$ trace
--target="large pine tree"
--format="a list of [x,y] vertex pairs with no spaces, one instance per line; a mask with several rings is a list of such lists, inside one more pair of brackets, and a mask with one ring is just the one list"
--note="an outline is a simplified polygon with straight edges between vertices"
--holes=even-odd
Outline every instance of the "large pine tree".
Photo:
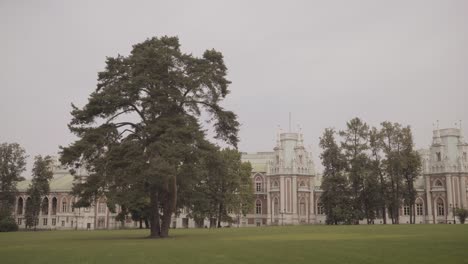
[[[72,119],[68,127],[80,138],[71,145],[62,150],[62,163],[75,167],[86,166],[90,173],[86,183],[77,186],[75,190],[82,198],[81,204],[92,203],[97,196],[104,195],[108,197],[108,201],[116,201],[115,197],[123,197],[132,192],[137,192],[149,199],[151,237],[167,237],[172,215],[176,210],[178,194],[190,181],[191,169],[197,162],[198,153],[209,147],[201,126],[200,117],[202,113],[206,113],[214,129],[215,137],[236,147],[238,140],[237,134],[239,124],[234,113],[223,109],[220,103],[229,93],[228,87],[230,83],[226,78],[227,69],[224,63],[222,54],[214,50],[206,50],[201,58],[181,52],[178,37],[154,37],[134,46],[129,56],[119,56],[107,59],[105,71],[99,73],[97,89],[92,93],[87,104],[81,108],[73,106]],[[128,157],[127,161],[119,157]]]

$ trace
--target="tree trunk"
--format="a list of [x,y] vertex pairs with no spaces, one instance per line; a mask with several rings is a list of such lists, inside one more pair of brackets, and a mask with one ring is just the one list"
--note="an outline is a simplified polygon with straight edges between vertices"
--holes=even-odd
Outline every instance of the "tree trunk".
[[411,215],[410,219],[411,218],[410,220],[410,224],[415,224],[415,219],[414,210],[413,206],[410,206],[410,217]]
[[140,218],[139,221],[139,229],[142,229],[143,228],[142,223],[142,218]]
[[172,215],[175,211],[177,200],[177,177],[174,175],[170,180],[168,188],[168,193],[167,193],[165,201],[163,203],[163,210],[164,214],[162,218],[161,230],[161,234],[160,234],[162,238],[168,237],[171,220]]
[[165,238],[169,236],[169,231],[171,219],[172,214],[169,209],[166,208],[166,210],[164,210],[164,214],[162,216],[161,228],[161,232],[160,234],[161,238]]
[[386,214],[386,210],[385,201],[382,207],[382,210],[383,224],[387,224]]
[[158,192],[154,192],[151,194],[150,201],[151,212],[150,217],[150,237],[152,238],[156,238],[160,237],[160,220],[159,205]]
[[217,227],[220,228],[221,228],[221,219],[223,207],[223,203],[221,203],[219,204],[218,215],[218,220]]
[[149,225],[148,218],[145,218],[144,221],[145,225],[145,229],[148,229],[149,227]]
[[385,198],[386,200],[385,193],[385,187],[383,175],[381,172],[379,174],[381,187],[382,203],[382,210],[383,224],[387,224],[386,213],[386,205]]

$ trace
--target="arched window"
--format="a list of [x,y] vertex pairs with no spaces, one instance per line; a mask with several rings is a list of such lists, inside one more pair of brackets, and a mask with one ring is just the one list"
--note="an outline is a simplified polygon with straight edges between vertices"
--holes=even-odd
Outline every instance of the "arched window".
[[403,214],[407,216],[410,215],[410,206],[408,205],[404,205],[403,208]]
[[318,215],[322,215],[325,214],[324,207],[322,203],[320,202],[318,203],[317,204],[317,213]]
[[416,201],[416,215],[421,216],[424,214],[423,211],[424,213],[423,208],[423,203],[422,199],[418,198]]
[[107,204],[103,201],[100,201],[98,204],[98,213],[102,214],[106,213]]
[[279,213],[279,200],[276,196],[274,199],[273,206],[274,208],[273,209],[274,215],[278,215]]
[[437,187],[443,187],[443,186],[442,182],[438,179],[436,180],[434,185]]
[[299,205],[299,214],[303,216],[307,215],[306,214],[306,203],[304,198],[301,198]]
[[63,198],[62,201],[62,211],[63,213],[68,212],[68,204],[66,198]]
[[260,200],[257,200],[256,203],[256,214],[262,214],[262,204]]
[[262,177],[258,176],[255,179],[256,192],[262,192],[263,190],[263,181]]
[[46,196],[42,201],[41,210],[42,215],[48,215],[49,207],[49,200]]
[[27,211],[30,209],[27,207],[32,205],[31,202],[32,204],[31,200],[32,201],[31,197],[27,197],[25,203],[24,207],[25,205],[25,211]]
[[440,198],[438,198],[437,201],[437,210],[438,216],[444,216],[445,214],[444,203],[442,199]]
[[24,202],[22,197],[21,196],[18,200],[17,209],[17,215],[21,215],[23,214]]
[[56,215],[57,214],[57,210],[58,202],[56,197],[53,197],[52,202],[52,215]]

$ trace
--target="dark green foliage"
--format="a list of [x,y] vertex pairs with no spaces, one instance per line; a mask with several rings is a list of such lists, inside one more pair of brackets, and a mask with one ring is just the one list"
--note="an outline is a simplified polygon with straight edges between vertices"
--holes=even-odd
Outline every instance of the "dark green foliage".
[[402,127],[399,123],[383,122],[381,131],[382,137],[382,148],[385,158],[382,162],[386,178],[386,196],[389,212],[392,219],[392,223],[399,223],[400,209],[401,204],[405,204],[410,206],[410,218],[412,224],[414,220],[415,213],[413,209],[416,197],[416,191],[414,187],[414,182],[419,174],[421,169],[421,162],[419,154],[414,150],[414,146],[412,134],[410,127]]
[[346,170],[351,189],[351,209],[354,216],[353,222],[355,223],[367,216],[369,221],[374,216],[369,212],[375,209],[370,207],[374,199],[371,195],[374,192],[370,192],[371,185],[375,183],[370,177],[369,164],[369,160],[366,152],[369,148],[368,143],[369,128],[367,124],[362,121],[358,118],[355,118],[347,122],[347,128],[339,133],[343,140],[341,144],[347,163]]
[[403,198],[404,196],[404,204],[409,205],[410,213],[410,223],[413,224],[415,223],[415,217],[416,213],[413,209],[415,208],[416,194],[417,196],[416,190],[414,186],[415,181],[420,174],[422,165],[421,157],[414,149],[413,136],[410,127],[404,127],[401,131],[402,150],[400,159],[403,179],[404,183]]
[[9,232],[16,231],[18,230],[18,226],[15,221],[12,217],[5,217],[1,219],[0,220],[0,232]]
[[243,215],[247,214],[253,207],[253,190],[250,177],[252,169],[250,163],[245,163],[241,161],[241,155],[237,150],[229,149],[225,149],[221,150],[215,149],[205,157],[203,165],[204,170],[199,183],[195,185],[193,199],[190,206],[191,214],[194,219],[211,219],[215,218],[217,221],[217,227],[221,227],[221,221],[231,222],[232,220],[228,213],[229,210],[236,214]]
[[[360,219],[366,218],[368,223],[372,223],[375,218],[382,216],[386,224],[386,211],[388,210],[393,223],[398,223],[400,207],[405,204],[410,206],[410,223],[414,223],[415,213],[413,209],[415,205],[416,193],[414,182],[420,173],[421,165],[420,155],[414,150],[413,138],[410,127],[403,127],[397,123],[383,122],[380,131],[376,128],[369,129],[368,125],[357,117],[347,123],[347,129],[340,132],[342,138],[341,147],[335,142],[335,132],[331,129],[326,129],[324,135],[321,139],[320,145],[324,151],[321,157],[325,168],[322,186],[324,192],[322,198],[327,216],[327,222],[330,224],[342,222],[349,223],[358,223]],[[337,216],[337,212],[343,214],[341,218]]]
[[53,173],[51,167],[53,161],[50,156],[43,157],[39,155],[36,156],[32,171],[32,182],[27,191],[29,197],[27,200],[25,213],[26,227],[29,228],[36,228],[36,224],[38,221],[38,217],[41,210],[44,206],[49,206],[43,204],[43,197],[47,195],[50,191],[49,182],[53,177]]
[[468,210],[463,208],[458,208],[455,210],[455,214],[459,219],[460,223],[463,224],[465,223],[466,219],[468,216]]
[[320,156],[324,167],[323,178],[321,187],[323,191],[321,198],[327,218],[326,220],[327,224],[351,223],[355,217],[352,206],[351,193],[348,180],[345,174],[346,164],[346,160],[335,140],[335,131],[328,127],[320,139],[320,147],[324,150]]
[[26,169],[26,157],[25,151],[19,144],[15,143],[8,144],[3,142],[0,146],[0,220],[5,219],[10,217],[14,206],[17,189],[16,190],[17,183],[25,179],[21,175]]
[[201,58],[181,52],[178,37],[154,37],[134,46],[129,56],[119,56],[107,59],[105,71],[99,73],[97,89],[92,93],[86,105],[81,108],[73,106],[72,119],[69,125],[70,129],[79,139],[68,147],[62,149],[62,163],[75,168],[85,166],[90,174],[84,183],[76,185],[74,192],[81,198],[77,206],[93,204],[98,196],[105,196],[111,209],[117,204],[121,205],[124,212],[150,212],[151,237],[167,237],[172,214],[184,205],[183,192],[192,192],[192,184],[197,183],[198,170],[201,155],[213,147],[205,138],[200,119],[202,112],[207,114],[214,129],[216,138],[236,146],[238,141],[237,134],[239,124],[234,113],[223,109],[219,103],[229,94],[226,72],[222,54],[214,50],[206,50]]

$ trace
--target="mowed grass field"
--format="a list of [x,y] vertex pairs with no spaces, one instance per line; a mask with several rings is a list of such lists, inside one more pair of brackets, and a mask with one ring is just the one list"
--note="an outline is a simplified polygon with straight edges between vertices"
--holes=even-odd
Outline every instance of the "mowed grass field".
[[171,230],[171,238],[163,239],[147,239],[148,230],[78,231],[55,231],[0,233],[0,264],[15,263],[148,263],[262,263],[378,263],[468,263],[468,225],[386,225],[332,226],[314,225],[307,226],[207,229],[185,229]]

